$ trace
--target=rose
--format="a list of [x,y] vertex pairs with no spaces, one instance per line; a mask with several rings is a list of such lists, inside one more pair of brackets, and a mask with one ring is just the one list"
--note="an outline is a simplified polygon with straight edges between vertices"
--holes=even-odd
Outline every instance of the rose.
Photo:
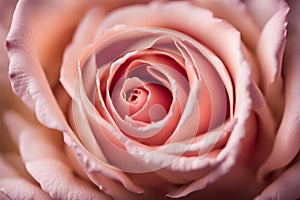
[[[262,69],[262,75],[261,75],[263,78],[262,82],[259,86],[261,90],[262,89],[264,94],[265,94],[267,102],[268,102],[270,108],[273,113],[277,114],[278,119],[276,120],[279,121],[280,121],[282,112],[280,111],[280,107],[282,107],[282,105],[274,105],[275,101],[271,101],[269,97],[270,97],[270,93],[268,93],[274,91],[271,87],[271,90],[267,84],[267,81],[263,75],[267,72],[265,72]],[[27,170],[28,170],[35,179],[38,180],[39,183],[41,183],[45,191],[51,193],[49,194],[53,196],[51,197],[58,197],[54,195],[58,195],[57,192],[58,188],[54,188],[56,189],[54,193],[50,192],[52,193],[49,192],[49,187],[48,189],[45,185],[46,184],[42,184],[43,182],[41,181],[41,177],[39,177],[37,171],[39,170],[35,168],[32,168],[32,163],[31,159],[37,160],[38,161],[42,161],[37,158],[33,156],[34,157],[28,160],[28,156],[25,155],[28,154],[30,155],[30,152],[27,152],[21,151],[21,155],[25,161]],[[265,166],[268,166],[268,161],[269,163],[273,161],[274,163],[274,159],[272,159],[272,155],[277,155],[279,154],[275,152],[279,149],[275,147],[282,145],[280,142],[275,143],[277,142],[275,142],[273,150],[274,153],[270,155],[269,160],[269,162],[267,159],[267,164],[263,165],[264,166],[259,169],[261,169],[260,172],[265,173],[269,170],[270,171],[274,169],[277,167],[278,169],[280,165],[281,164],[274,165],[270,167],[272,168],[273,166],[273,169],[271,169]],[[257,119],[262,121],[259,121],[259,125],[262,126],[264,122],[265,118],[264,119],[261,115],[266,113],[261,113],[262,108],[263,109],[267,109],[263,106],[265,105],[253,104],[255,105],[254,110],[256,115],[258,116],[255,116],[259,118]],[[47,118],[45,119],[41,118],[44,116],[43,113],[37,112],[39,120],[46,124],[48,126],[53,128],[53,126],[58,124],[56,124],[49,120],[49,117],[51,117],[51,115],[47,116]],[[276,187],[279,182],[279,186],[282,183],[284,183],[284,181],[282,181],[283,178],[284,180],[288,173],[283,173],[270,187]],[[292,116],[294,115],[290,114],[290,113],[294,113],[286,111],[287,110],[291,109],[287,106],[286,106],[285,110],[285,113],[289,113],[289,114],[288,114],[289,117],[284,117],[287,115],[284,115],[282,123],[283,124],[290,122],[292,121],[290,120],[286,120],[289,119],[291,115]],[[297,150],[291,151],[289,152],[286,160],[284,161],[288,160],[288,161],[294,157],[295,156],[295,152],[297,153],[298,150],[295,148],[297,148],[297,144],[296,143],[293,147]],[[103,184],[109,184],[111,186],[115,186],[115,184],[116,183],[112,182],[107,183],[108,180],[103,177],[100,178],[104,179],[106,179],[101,182]],[[12,69],[13,73],[11,73],[11,77],[14,83],[16,84],[16,78],[14,78],[13,75],[16,77],[18,76],[18,73],[14,73],[14,69],[13,71]],[[285,86],[287,87],[285,94],[287,95],[291,93],[291,91],[295,88],[291,87],[289,87]],[[259,90],[256,94],[255,91],[255,83],[252,84],[254,85],[253,87],[251,91],[250,91],[252,95],[255,95],[255,94],[259,95]],[[253,124],[253,119],[250,114],[250,117],[248,119],[249,122],[247,123],[251,123],[251,126],[255,127],[255,124]],[[260,153],[264,151],[258,147],[260,147],[260,143],[258,143],[255,145],[257,148],[257,153],[258,151]],[[286,75],[286,82],[289,83],[289,80],[294,80],[294,81],[291,82],[294,83],[295,80],[293,78],[288,78],[291,76]],[[234,20],[232,21],[228,19],[230,21],[235,25],[240,28],[243,36],[243,27],[239,27],[238,24],[234,24],[236,23]],[[283,128],[280,129],[279,127],[278,135],[277,133],[276,138],[277,140],[278,141],[280,139],[277,139],[278,138],[282,137],[280,133],[283,131],[279,131]],[[261,58],[258,58],[259,60],[267,61],[263,59],[267,59],[268,55],[268,53]],[[97,183],[99,177],[90,177],[92,180],[93,181]],[[211,10],[213,10],[217,16],[219,13],[220,16],[223,15],[213,8],[212,6]],[[255,76],[255,69],[252,69],[254,74],[254,77],[258,84],[257,77],[259,75],[256,74]],[[58,113],[60,112],[52,114],[55,116],[51,119],[55,119],[59,118]],[[16,118],[16,120],[21,121],[17,119],[19,118],[13,117],[13,114],[9,114],[7,118]],[[244,41],[249,45],[247,45],[251,50],[251,44],[253,44],[250,40],[250,42]],[[37,99],[35,103],[36,106],[34,107],[38,107],[39,102],[37,102],[43,98],[39,98],[41,99]],[[48,80],[52,81],[53,79],[54,81],[54,85],[56,79],[51,77],[51,79],[48,74]],[[288,104],[288,102],[286,104],[287,105],[291,105],[292,105],[293,108],[296,104],[296,103],[289,102],[289,104]],[[57,161],[57,160],[62,161],[60,160],[59,160],[57,156],[53,156],[53,154],[51,158]],[[261,134],[263,137],[263,134],[261,130],[259,130],[257,134],[261,137]],[[251,100],[255,102],[253,103],[260,103],[258,102],[253,100],[258,100],[252,96],[252,98]],[[257,51],[259,52],[256,53],[258,57],[262,55],[262,52]],[[234,140],[232,134],[231,136],[228,143],[230,143],[230,141]],[[14,132],[18,133],[21,131],[19,130],[13,130],[10,132]],[[20,146],[20,142],[25,140],[16,139]],[[61,127],[54,127],[55,128],[61,131],[62,131]],[[259,164],[261,164],[261,162],[260,162],[262,159],[253,163],[256,164],[256,162]],[[44,155],[49,155],[49,153],[50,152],[44,152],[43,151]],[[218,170],[213,170],[214,173],[211,174],[217,174]],[[9,45],[14,44],[20,44],[18,43],[14,43],[10,41]],[[65,137],[68,138],[64,140],[68,141],[69,138],[66,137],[68,136],[65,132]],[[37,139],[37,141],[45,139],[46,138],[40,137],[42,138]],[[42,78],[40,83],[39,81],[39,85],[43,85],[42,84],[43,79]],[[247,107],[241,106],[243,107],[242,110],[247,110]],[[51,106],[51,103],[48,103],[48,101],[45,102],[47,102],[46,105]],[[53,144],[50,141],[53,141],[51,140],[45,144]],[[45,91],[41,90],[41,91],[46,93],[48,96],[49,94],[49,93],[47,94],[47,90]],[[289,101],[293,100],[291,99],[293,98],[287,98],[287,101]],[[234,148],[237,148],[233,150],[239,151],[240,149],[236,147]],[[118,188],[118,192],[120,192],[123,190],[120,188]],[[222,152],[226,152],[225,149],[231,149],[226,147]],[[224,18],[226,19],[231,16],[227,15],[227,18],[225,15]],[[51,181],[55,176],[53,177],[48,177]],[[280,18],[280,12],[276,14],[279,15],[277,18]],[[277,81],[274,83],[279,84],[280,84],[280,81]],[[250,135],[248,131],[245,135],[248,136]],[[77,152],[77,155],[83,155],[79,152]],[[293,170],[293,167],[286,171],[289,172],[289,170]],[[263,26],[262,24],[264,24],[263,20],[262,21],[260,25]],[[57,168],[57,166],[53,164],[56,164],[52,162],[52,166],[56,166]],[[283,16],[281,16],[282,17],[284,16],[285,13],[282,11],[284,13],[281,13]],[[292,53],[287,54],[289,55],[293,55],[293,50]],[[35,80],[34,78],[30,78],[29,80]],[[270,120],[270,115],[268,118],[267,116],[267,120]],[[246,137],[247,139],[247,141],[251,141],[250,139]],[[265,19],[260,17],[262,16],[259,16],[259,20],[260,19]],[[18,134],[14,134],[17,135],[14,137],[18,138]],[[255,167],[254,169],[250,168],[251,170],[249,171],[254,170],[255,172]],[[266,193],[267,192],[271,189],[266,189]],[[259,139],[259,141],[264,141],[263,139]],[[26,56],[25,59],[31,57]],[[45,64],[41,66],[47,66],[47,64]],[[57,100],[60,100],[62,98],[57,98]],[[238,163],[234,165],[237,166],[239,166]],[[45,172],[46,171],[47,173],[47,170],[44,169],[43,171]],[[12,59],[11,58],[12,64],[14,59]],[[239,105],[246,105],[244,104],[236,104]],[[240,134],[240,138],[241,137],[244,135]],[[233,156],[229,157],[232,158],[236,158]],[[237,169],[233,170],[230,171],[237,171]],[[29,75],[31,75],[30,73],[26,71]],[[30,88],[31,87],[27,87],[29,91]],[[44,162],[37,162],[41,164]],[[109,193],[112,191],[105,191]],[[48,120],[47,123],[45,123],[46,121],[44,120]],[[245,157],[249,156],[245,154],[242,155],[246,155]],[[209,7],[212,5],[206,5]],[[40,58],[38,59],[42,60],[44,59]],[[288,69],[286,73],[288,73],[289,70]],[[240,87],[243,87],[241,83]],[[56,97],[59,97],[59,95],[56,95]],[[285,127],[282,125],[281,125],[280,127]],[[78,148],[76,145],[74,148]],[[269,149],[264,150],[267,152],[268,150]],[[60,169],[64,168],[62,167],[58,168]],[[276,19],[274,16],[273,20]],[[264,35],[263,33],[261,37],[263,38],[263,34]],[[241,162],[244,164],[245,161]],[[270,23],[269,21],[269,25],[272,21],[272,19]],[[266,28],[265,28],[265,30],[269,30]],[[249,55],[248,59],[251,57]],[[264,65],[261,63],[260,63],[260,65]],[[71,93],[70,95],[72,96],[73,94]],[[261,40],[264,41],[268,41],[266,40]],[[47,71],[47,68],[44,70]],[[49,124],[49,123],[53,123],[54,124]],[[48,134],[47,137],[50,137]],[[50,96],[51,98],[51,94],[50,92]],[[75,117],[78,115],[74,115]],[[248,149],[250,148],[246,148],[244,149]],[[50,159],[50,161],[54,161],[52,160]],[[205,191],[204,189],[204,193],[205,195]],[[282,23],[278,23],[281,24],[282,26]],[[250,39],[251,40],[251,37],[249,37]],[[21,90],[19,93],[22,92]],[[23,95],[18,94],[21,96]],[[49,163],[49,160],[48,162],[45,163]],[[107,175],[106,173],[103,174]],[[276,193],[276,190],[272,190],[275,191]],[[265,27],[267,27],[268,23],[267,25]],[[267,31],[266,31],[267,33],[269,32]],[[40,44],[39,41],[38,44]],[[264,45],[261,46],[264,47]],[[76,84],[75,84],[76,86],[78,85]],[[244,91],[244,92],[248,93],[245,91]],[[292,125],[295,126],[295,125],[296,124]],[[228,159],[229,161],[231,160],[229,159]],[[246,164],[248,162],[247,160]],[[226,169],[229,170],[229,169],[230,168]],[[66,171],[66,170],[67,169],[63,170]],[[218,178],[217,175],[216,178]],[[279,187],[278,187],[279,189],[281,188]],[[251,9],[251,4],[250,7]],[[24,43],[19,43],[22,44]],[[247,60],[248,61],[249,63],[249,60]],[[17,88],[19,87],[14,87]],[[281,144],[277,144],[279,143],[280,143]],[[297,166],[296,164],[295,167]],[[65,181],[67,180],[62,180]],[[287,180],[290,181],[292,180]],[[71,188],[66,188],[69,189]],[[118,194],[113,194],[116,195]],[[18,13],[17,11],[16,13]],[[266,19],[265,21],[267,21]],[[269,26],[271,26],[270,24]],[[247,36],[246,38],[248,38]],[[261,44],[260,42],[259,44]],[[29,47],[28,45],[27,47]],[[282,47],[281,45],[280,47]],[[258,49],[260,49],[259,47]],[[261,49],[260,51],[262,51]],[[244,51],[243,53],[245,53]],[[263,61],[259,61],[261,62]],[[52,74],[51,72],[50,74]],[[39,89],[41,89],[40,87]],[[17,90],[16,92],[18,92]],[[264,101],[263,99],[262,101]],[[24,127],[26,127],[25,125]],[[235,143],[234,141],[233,143]],[[58,144],[57,146],[59,146]],[[243,152],[245,152],[244,150]],[[56,155],[55,153],[54,155]],[[252,159],[251,161],[253,161]],[[226,163],[225,161],[224,163]],[[69,177],[68,175],[67,177]],[[67,189],[66,191],[68,191]],[[274,24],[274,21],[273,22]],[[244,33],[245,35],[245,32]],[[255,59],[255,56],[254,57]],[[67,74],[68,76],[68,73]],[[58,89],[57,90],[58,92]],[[247,116],[246,117],[247,119]],[[276,127],[276,124],[275,125]],[[28,133],[27,134],[28,136]],[[79,159],[80,161],[80,158]],[[224,167],[224,164],[223,165]],[[125,185],[126,187],[126,184]],[[127,186],[128,188],[128,185]]]
[[[36,28],[34,19],[28,14],[31,8],[29,3],[21,1],[16,11],[7,45],[10,58],[10,76],[14,90],[35,112],[40,122],[50,128],[63,132],[66,155],[60,155],[64,145],[60,136],[45,128],[37,128],[27,123],[11,112],[6,114],[7,124],[18,146],[27,171],[52,198],[62,198],[72,190],[71,197],[98,197],[102,194],[89,186],[85,181],[92,182],[106,193],[116,198],[141,198],[156,194],[150,191],[157,186],[161,189],[160,195],[168,194],[172,197],[184,196],[191,192],[207,188],[186,197],[190,198],[199,196],[216,197],[211,191],[216,189],[230,196],[249,198],[257,194],[265,187],[262,197],[279,195],[283,198],[296,198],[297,194],[282,186],[299,184],[298,178],[290,179],[290,174],[297,169],[298,142],[293,142],[288,151],[283,151],[287,143],[297,138],[298,122],[292,118],[297,114],[297,104],[292,96],[297,90],[296,85],[297,69],[295,51],[290,43],[286,56],[287,60],[281,66],[281,58],[285,43],[285,18],[288,9],[284,2],[271,6],[269,12],[260,12],[253,1],[239,4],[213,3],[197,2],[193,5],[178,3],[145,5],[117,11],[104,19],[96,15],[102,15],[102,11],[90,11],[77,29],[71,44],[64,52],[64,58],[61,69],[59,64],[62,53],[58,50],[64,48],[69,37],[65,37],[51,50],[52,41],[56,41],[69,28],[77,23],[76,19],[58,29],[49,41],[45,41]],[[169,102],[161,102],[159,98],[154,98],[154,105],[162,103],[165,113],[174,108],[173,118],[179,117],[178,124],[190,115],[183,113],[190,108],[198,108],[195,103],[199,103],[200,109],[191,110],[193,121],[183,121],[182,127],[189,125],[190,131],[181,138],[176,138],[181,143],[176,143],[149,150],[143,146],[138,146],[134,141],[157,145],[161,142],[162,137],[146,139],[138,135],[140,131],[130,132],[125,120],[118,119],[118,112],[124,119],[125,113],[132,116],[136,111],[133,104],[118,106],[119,83],[131,98],[142,98],[144,94],[150,93],[154,95],[167,88],[161,77],[168,83],[175,100],[168,108]],[[136,46],[127,52],[117,48],[119,55],[109,59],[116,60],[109,69],[117,69],[110,74],[107,70],[97,72],[97,83],[101,86],[107,82],[108,87],[97,91],[91,100],[99,111],[90,110],[83,91],[88,88],[87,69],[93,57],[91,53],[108,45],[113,47],[125,38]],[[139,80],[131,81],[118,68],[134,67],[137,58],[144,64],[151,65],[147,69],[155,79],[161,78],[158,85],[153,78],[144,85],[140,84]],[[213,111],[204,128],[210,128],[206,136],[213,136],[211,141],[198,135],[201,129],[197,122],[205,115],[199,112],[208,107],[202,107],[202,99],[211,101],[207,111]],[[255,174],[259,167],[258,176],[261,178],[275,170],[279,174],[265,181],[276,180],[267,187],[256,181]],[[254,187],[245,189],[243,194],[233,193],[236,184],[251,183]],[[202,77],[203,93],[208,95],[204,98],[197,95],[197,71]],[[91,5],[80,2],[69,9],[79,10],[77,18]],[[114,159],[121,152],[125,153],[126,159],[141,161],[142,167],[135,162],[128,164],[120,161],[121,157]],[[172,133],[172,126],[160,126],[152,134]],[[188,75],[181,74],[180,68],[169,69],[165,64],[182,65]],[[188,98],[184,98],[184,90],[179,91],[176,96],[176,84],[189,89]],[[116,132],[110,117],[114,117],[118,128],[127,134],[126,137]],[[211,10],[215,16],[226,20],[232,24],[212,18],[202,7]],[[193,22],[201,22],[205,29],[195,31]],[[97,63],[98,65],[110,56],[103,51]],[[41,146],[39,154],[28,148],[37,143]],[[206,66],[212,64],[212,68],[192,68],[201,62]],[[44,9],[56,9],[55,4],[39,5]],[[69,10],[57,9],[58,16],[67,15]],[[146,180],[149,172],[158,179],[154,182]],[[21,129],[12,126],[9,120],[13,120],[22,125]],[[3,186],[3,193],[9,196],[9,183]],[[103,22],[99,30],[94,30],[97,19]],[[181,18],[175,21],[171,14],[180,12]],[[163,27],[168,29],[136,28],[141,26]],[[110,94],[113,103],[106,99],[101,100],[101,96]],[[72,99],[72,106],[67,110],[70,98],[64,94],[66,90]],[[228,101],[229,112],[225,110],[226,106],[217,104],[224,101]],[[224,97],[224,86],[220,87],[218,80],[225,83],[225,91],[229,95]],[[79,134],[90,127],[89,136]],[[274,146],[266,161],[264,161],[271,148],[275,134]],[[61,71],[60,78],[63,88],[59,85],[57,71]],[[55,180],[64,188],[48,183]],[[133,195],[144,189],[146,195]],[[93,120],[102,120],[98,128]],[[282,93],[286,96],[285,102],[280,101]],[[241,32],[242,44],[235,28]],[[81,178],[73,177],[72,171],[76,172]],[[133,33],[144,39],[132,38]],[[150,119],[158,124],[159,119],[153,119],[150,114]],[[95,130],[105,136],[100,139]],[[141,17],[141,22],[136,18],[137,12]],[[284,73],[284,82],[281,78],[281,69]],[[104,119],[95,117],[99,112]],[[182,14],[181,8],[190,10]],[[126,26],[113,26],[122,22]],[[157,12],[158,8],[165,9],[164,12]],[[221,40],[218,30],[226,40]],[[162,160],[152,155],[164,156]],[[72,166],[66,161],[67,157],[72,162]],[[93,51],[81,50],[91,47]],[[150,113],[152,109],[151,105],[146,111]],[[157,51],[162,45],[166,49]],[[76,69],[78,58],[80,69]],[[139,86],[134,90],[130,85]],[[245,12],[245,4],[250,13]],[[169,48],[172,43],[177,48]],[[276,158],[281,155],[286,155],[281,159]],[[217,87],[213,88],[212,79]],[[103,139],[110,139],[104,144]],[[146,50],[150,47],[156,51]],[[126,19],[120,13],[126,14]],[[76,166],[77,160],[81,166]],[[85,82],[83,89],[81,82]],[[273,96],[279,98],[274,101]],[[287,130],[289,135],[283,134]],[[31,183],[26,187],[33,187]],[[100,34],[94,37],[95,32]],[[224,130],[215,129],[220,127]],[[220,117],[219,121],[214,119]]]

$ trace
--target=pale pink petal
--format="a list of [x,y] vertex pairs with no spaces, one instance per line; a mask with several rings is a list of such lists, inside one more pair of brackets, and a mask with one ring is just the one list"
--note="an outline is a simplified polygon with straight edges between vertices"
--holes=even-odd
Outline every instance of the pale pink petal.
[[[40,126],[34,125],[27,122],[20,116],[16,113],[10,112],[6,114],[5,119],[7,126],[11,133],[19,148],[20,154],[24,162],[25,167],[31,176],[40,184],[42,189],[55,199],[79,199],[86,198],[91,199],[95,198],[110,199],[101,192],[96,190],[83,180],[75,176],[72,169],[68,164],[68,160],[63,153],[64,149],[63,139],[61,135],[53,131]],[[14,125],[17,123],[18,127]]]
[[[277,133],[272,151],[265,163],[261,166],[259,173],[259,177],[263,177],[267,174],[274,170],[281,168],[289,164],[300,150],[300,137],[299,133],[300,127],[300,119],[299,115],[300,111],[299,97],[299,90],[300,62],[299,51],[300,53],[299,37],[300,33],[299,28],[299,22],[297,16],[299,13],[299,1],[295,7],[291,9],[290,31],[288,37],[284,63],[283,75],[285,79],[285,95],[284,93],[285,101],[285,106],[283,115],[282,120]],[[291,17],[295,15],[295,18]]]
[[[177,44],[184,57],[190,57],[192,62],[196,69],[197,74],[200,76],[201,82],[201,88],[199,92],[195,94],[197,96],[199,107],[199,113],[196,114],[200,117],[199,124],[199,128],[202,132],[202,133],[208,130],[211,130],[224,123],[226,119],[229,115],[229,113],[233,113],[234,108],[228,107],[230,103],[232,107],[234,102],[228,102],[227,92],[230,97],[232,96],[232,82],[228,77],[228,72],[224,74],[226,68],[222,69],[217,69],[221,66],[217,65],[216,67],[211,64],[215,64],[215,62],[209,64],[209,60],[206,57],[212,58],[215,55],[210,51],[198,44],[194,41],[186,41],[186,42]],[[201,127],[203,126],[201,123],[207,124],[206,130]],[[222,79],[227,76],[227,79]],[[227,87],[227,85],[231,85],[231,86]],[[193,119],[197,119],[195,116]],[[193,86],[193,83],[190,84]],[[189,102],[186,103],[189,105]]]
[[57,104],[45,75],[38,59],[36,50],[34,48],[30,26],[24,26],[27,22],[30,10],[25,0],[23,1],[19,1],[13,19],[11,28],[7,38],[7,43],[6,43],[10,60],[9,73],[13,90],[36,114],[38,119],[44,124],[52,128],[60,130],[66,130],[65,121],[60,109]]
[[286,2],[283,0],[266,0],[262,1],[258,0],[244,0],[246,5],[254,20],[258,27],[262,29],[267,22],[277,11],[282,4]]
[[214,1],[198,0],[194,0],[192,1],[196,3],[195,4],[208,9],[212,11],[214,16],[223,19],[227,20],[229,23],[236,27],[236,29],[240,31],[242,39],[247,45],[249,47],[253,50],[257,49],[256,48],[256,45],[259,37],[260,31],[258,27],[254,22],[251,15],[249,13],[245,4],[240,0],[228,0],[224,1],[222,0]]
[[[143,5],[137,5],[120,9],[113,12],[104,19],[100,28],[103,30],[110,28],[118,24],[125,24],[130,27],[159,27],[171,29],[181,32],[195,39],[214,52],[219,56],[226,66],[233,79],[235,80],[237,74],[235,71],[240,65],[236,61],[240,59],[240,56],[237,56],[231,53],[236,51],[239,55],[241,46],[240,33],[232,26],[225,21],[217,18],[213,18],[212,13],[208,10],[197,7],[187,2],[173,2],[165,3],[153,2],[147,6]],[[173,19],[175,15],[180,15],[180,18]],[[135,16],[143,16],[143,18],[138,18]],[[194,28],[198,26],[202,28]],[[126,18],[122,17],[126,15]]]
[[[64,52],[63,62],[61,68],[60,80],[66,90],[70,96],[73,96],[74,84],[76,84],[76,79],[78,78],[77,71],[78,73],[77,66],[81,66],[79,62],[82,58],[84,56],[83,52],[87,51],[90,47],[93,40],[95,36],[98,25],[102,19],[104,14],[102,10],[96,8],[89,11],[80,23],[73,37],[73,39]],[[93,81],[92,74],[88,77]]]
[[[87,152],[79,147],[79,146],[72,138],[65,134],[64,139],[67,144],[72,147],[72,151],[67,155],[75,155],[76,162],[79,161],[80,165],[84,168],[84,172],[91,182],[92,181],[101,190],[115,199],[124,199],[122,198],[132,199],[139,195],[143,193],[143,189],[135,184],[128,178],[126,174],[119,169],[113,167],[95,158]],[[119,155],[114,152],[110,154],[113,154],[117,159]],[[103,142],[111,142],[106,140]],[[128,159],[126,162],[130,162]],[[109,151],[112,149],[108,149]]]
[[[96,1],[92,0],[78,0],[72,3],[68,0],[37,1],[33,0],[21,0],[25,5],[28,15],[23,17],[23,24],[27,26],[30,29],[33,36],[31,41],[35,49],[42,67],[51,86],[53,86],[58,83],[59,73],[63,51],[65,47],[71,39],[74,30],[78,22],[89,7],[95,5]],[[19,10],[15,11],[19,13]]]
[[193,138],[193,142],[191,143],[191,139],[187,139],[178,143],[174,143],[166,144],[162,146],[158,146],[156,149],[162,152],[175,155],[183,156],[187,155],[188,156],[197,156],[203,158],[211,151],[217,149],[221,149],[223,145],[227,142],[229,136],[233,129],[235,124],[236,124],[236,120],[232,119],[234,120],[229,121],[217,128],[207,132],[203,134],[198,135]]
[[0,175],[0,199],[51,199],[34,181],[31,177],[26,174],[22,161],[18,155],[13,153],[9,153],[5,154],[0,154],[0,169],[1,167]]
[[299,191],[300,185],[300,172],[299,174],[300,168],[300,164],[299,160],[294,164],[292,165],[288,168],[275,180],[269,185],[265,188],[259,196],[254,199],[256,200],[273,199],[284,200],[292,200],[299,199],[300,197],[300,189]]
[[[288,4],[282,4],[278,11],[274,14],[266,24],[263,29],[257,46],[257,55],[261,68],[261,73],[262,87],[264,95],[266,96],[267,102],[271,108],[272,113],[276,116],[277,120],[279,119],[282,112],[284,99],[282,98],[283,94],[282,67],[283,52],[285,47],[286,39],[287,14],[289,10]],[[275,97],[276,101],[273,101]]]

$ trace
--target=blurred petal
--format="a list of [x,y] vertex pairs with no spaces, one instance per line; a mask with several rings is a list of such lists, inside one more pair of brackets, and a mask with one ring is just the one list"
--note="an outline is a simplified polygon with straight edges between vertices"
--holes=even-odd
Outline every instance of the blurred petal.
[[[5,118],[6,124],[19,148],[20,154],[27,170],[34,179],[40,184],[44,191],[48,193],[53,199],[80,199],[85,198],[92,199],[94,198],[109,199],[106,195],[92,187],[88,183],[74,175],[72,169],[68,164],[68,160],[62,152],[64,151],[63,146],[64,146],[61,134],[53,132],[53,131],[41,126],[30,124],[23,119],[17,113],[7,112]],[[18,127],[14,126],[17,122]]]
[[31,177],[28,177],[28,174],[24,175],[24,170],[22,165],[22,161],[18,155],[11,153],[5,154],[0,154],[0,169],[1,167],[0,176],[0,199],[50,199],[50,197],[40,188],[38,184],[35,183]]
[[[66,90],[70,96],[73,96],[74,85],[76,84],[77,74],[78,70],[77,68],[81,59],[84,55],[83,52],[87,51],[95,36],[98,25],[102,19],[104,14],[102,10],[94,8],[95,9],[90,10],[82,20],[77,28],[72,41],[68,46],[64,52],[63,62],[61,67],[61,71],[60,80]],[[93,77],[89,77],[90,79]]]
[[282,4],[286,2],[283,0],[266,0],[262,1],[258,0],[245,0],[245,4],[246,4],[248,9],[252,16],[252,17],[257,25],[262,29],[270,18],[274,15]]
[[243,41],[253,50],[257,49],[256,48],[256,45],[259,37],[260,31],[256,24],[254,22],[251,15],[249,13],[246,6],[242,1],[238,0],[225,0],[227,1],[221,0],[216,1],[198,0],[194,0],[195,4],[208,9],[212,11],[214,16],[226,20],[231,24],[238,30],[241,32],[241,36]]
[[[138,186],[133,183],[127,176],[127,175],[120,170],[112,166],[111,163],[107,163],[106,158],[101,156],[103,156],[102,152],[110,151],[110,153],[104,155],[109,155],[117,159],[119,155],[112,152],[110,148],[106,148],[106,145],[99,145],[97,149],[93,149],[97,152],[97,158],[85,149],[76,137],[71,137],[66,134],[65,133],[64,138],[65,142],[73,149],[76,156],[81,166],[82,166],[86,173],[94,183],[114,197],[118,197],[121,195],[131,195],[132,192],[137,193],[142,193],[142,189]],[[78,78],[80,82],[77,86],[74,91],[75,98],[73,99],[75,108],[73,111],[76,116],[74,119],[75,126],[78,131],[86,131],[80,134],[98,133],[93,135],[99,144],[98,138],[104,133],[104,139],[100,140],[108,145],[114,142],[114,136],[112,133],[112,129],[111,125],[97,115],[95,108],[88,99],[84,91],[81,77]],[[88,124],[81,124],[82,120],[85,120],[89,122]],[[102,129],[109,130],[109,135],[107,132],[103,133]],[[95,122],[89,118],[92,118],[98,122]],[[79,115],[78,111],[83,111]],[[126,191],[124,190],[124,186],[128,190]],[[93,141],[92,137],[90,143],[94,142]],[[117,146],[115,143],[113,146]],[[113,139],[109,141],[112,137]],[[97,130],[94,129],[97,127]],[[93,126],[95,123],[95,127]]]
[[299,174],[300,168],[300,164],[299,160],[294,164],[292,165],[283,172],[278,178],[265,188],[259,196],[254,199],[257,200],[273,199],[284,200],[292,200],[299,199],[300,197],[300,189],[299,191],[300,185],[300,172]]

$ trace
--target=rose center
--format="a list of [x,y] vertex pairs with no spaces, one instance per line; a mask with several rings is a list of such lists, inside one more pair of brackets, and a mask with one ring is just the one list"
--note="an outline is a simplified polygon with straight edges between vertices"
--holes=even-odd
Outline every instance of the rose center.
[[126,99],[129,104],[129,114],[132,115],[142,108],[142,106],[146,103],[148,96],[148,91],[142,88],[136,88],[132,90],[131,90],[126,93]]
[[129,90],[126,94],[126,100],[128,103],[128,109],[130,117],[135,120],[144,122],[149,123],[163,119],[168,112],[172,101],[172,96],[169,90],[165,87],[161,85],[153,83],[147,83],[144,88],[140,87]]

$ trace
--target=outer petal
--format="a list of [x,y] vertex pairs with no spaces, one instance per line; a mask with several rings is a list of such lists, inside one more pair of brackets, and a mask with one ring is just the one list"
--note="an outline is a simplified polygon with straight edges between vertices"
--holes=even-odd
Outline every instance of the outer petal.
[[[58,81],[59,72],[61,61],[61,57],[66,44],[70,41],[73,32],[78,22],[82,17],[88,7],[94,5],[96,1],[92,0],[78,0],[71,2],[67,0],[38,1],[32,0],[23,1],[24,2],[28,15],[23,19],[23,23],[30,29],[33,36],[31,41],[37,51],[38,58],[51,86],[55,85]],[[18,14],[19,10],[16,11]]]
[[14,15],[11,28],[6,43],[10,60],[9,74],[14,92],[33,110],[35,110],[38,118],[41,122],[48,125],[49,127],[61,130],[66,130],[65,121],[63,116],[55,100],[41,66],[36,52],[33,45],[33,41],[31,33],[32,29],[28,26],[24,26],[24,24],[28,24],[30,9],[28,9],[27,0],[19,1]]
[[285,89],[285,107],[281,123],[276,136],[275,141],[272,152],[269,157],[261,168],[259,173],[260,177],[264,176],[268,173],[274,170],[279,169],[289,164],[293,160],[300,149],[300,136],[299,132],[300,128],[300,104],[299,100],[300,96],[300,86],[299,82],[300,72],[300,59],[299,54],[300,50],[299,39],[300,31],[298,19],[299,19],[300,6],[299,1],[297,1],[292,8],[290,18],[290,31],[288,37],[287,45],[287,49],[285,53],[284,67]]
[[0,174],[0,199],[50,199],[50,197],[43,191],[39,187],[28,175],[23,168],[23,164],[20,158],[17,154],[12,153],[8,153],[0,156],[0,165],[1,169]]
[[[282,110],[284,105],[282,96],[283,94],[282,69],[281,70],[283,56],[286,40],[286,35],[287,15],[289,8],[287,4],[282,4],[276,13],[270,19],[266,24],[263,29],[257,47],[257,56],[261,66],[262,88],[267,100],[267,102],[270,106],[273,113],[278,120],[281,116]],[[273,100],[276,99],[276,101]]]
[[276,13],[278,9],[284,1],[285,0],[266,0],[262,1],[258,0],[245,0],[246,6],[247,4],[248,9],[256,23],[260,28],[263,28],[267,21]]
[[[8,128],[11,132],[19,148],[20,153],[27,170],[31,175],[52,198],[57,199],[83,199],[81,198],[94,199],[98,198],[105,199],[110,199],[99,191],[97,191],[84,181],[74,175],[71,168],[67,165],[68,161],[63,153],[63,143],[61,135],[50,132],[52,131],[45,128],[30,124],[24,120],[18,115],[15,113],[6,113],[6,121]],[[18,127],[14,126],[18,123]]]
[[212,11],[215,17],[216,17],[227,20],[229,23],[235,26],[237,30],[241,32],[242,39],[248,46],[254,50],[255,50],[256,46],[259,36],[260,32],[259,29],[252,19],[252,17],[248,11],[246,6],[242,1],[238,0],[228,0],[224,1],[220,0],[214,1],[198,0],[194,0],[195,4],[208,9]]
[[[64,52],[64,56],[62,65],[61,70],[60,80],[70,96],[73,96],[75,81],[76,83],[78,68],[77,70],[78,63],[82,56],[83,52],[88,49],[89,45],[93,41],[98,25],[102,19],[104,14],[103,10],[97,9],[93,9],[89,11],[81,22],[74,35],[72,41]],[[94,71],[89,78],[93,80],[92,76],[97,73]]]
[[300,168],[300,164],[299,159],[296,163],[289,168],[277,179],[273,182],[266,188],[263,191],[259,196],[254,199],[257,200],[272,199],[283,200],[290,200],[299,199],[300,197],[300,190],[299,192],[300,184],[300,172],[299,174]]
[[[17,105],[15,101],[16,98],[13,98],[13,95],[11,91],[7,73],[9,61],[6,50],[5,45],[5,39],[7,35],[11,21],[13,10],[17,2],[16,0],[8,1],[4,0],[0,0],[0,56],[0,103],[0,116],[2,116],[2,112],[9,107]],[[0,120],[0,132],[1,130],[0,139],[0,152],[5,151],[12,148],[13,145],[11,143],[7,134],[6,133],[2,120]]]

